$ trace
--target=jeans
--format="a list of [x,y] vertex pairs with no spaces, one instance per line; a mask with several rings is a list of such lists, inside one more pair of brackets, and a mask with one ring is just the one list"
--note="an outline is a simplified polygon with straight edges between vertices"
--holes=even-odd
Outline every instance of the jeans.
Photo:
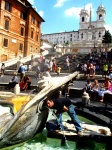
[[[77,132],[82,130],[81,125],[80,127],[80,122],[78,118],[74,109],[74,106],[72,104],[68,107],[68,111],[67,112],[70,117],[71,118],[74,125],[77,131]],[[62,115],[61,113],[58,117],[58,118],[60,125],[61,129],[64,130],[64,128],[62,124]]]

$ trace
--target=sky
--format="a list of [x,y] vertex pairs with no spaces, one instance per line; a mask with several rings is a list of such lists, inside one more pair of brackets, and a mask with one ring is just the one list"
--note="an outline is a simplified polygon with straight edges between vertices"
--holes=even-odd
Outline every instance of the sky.
[[100,5],[101,4],[103,5],[106,11],[105,22],[106,22],[105,26],[107,31],[108,29],[111,34],[112,34],[112,0],[73,0],[28,0],[32,5],[32,7],[36,8],[37,13],[43,18],[45,22],[42,22],[42,26],[41,31],[43,34],[49,34],[61,32],[77,31],[79,28],[79,24],[80,16],[79,16],[81,9],[82,9],[85,7],[89,13],[91,8],[92,12],[92,21],[96,21],[97,16],[96,12],[98,8]]

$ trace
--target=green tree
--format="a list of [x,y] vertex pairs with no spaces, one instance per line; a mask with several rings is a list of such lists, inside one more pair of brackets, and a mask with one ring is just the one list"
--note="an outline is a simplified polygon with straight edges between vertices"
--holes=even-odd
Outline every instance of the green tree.
[[106,30],[102,40],[102,43],[107,44],[108,44],[108,48],[109,47],[109,43],[112,43],[112,37],[109,31],[108,29],[107,32]]

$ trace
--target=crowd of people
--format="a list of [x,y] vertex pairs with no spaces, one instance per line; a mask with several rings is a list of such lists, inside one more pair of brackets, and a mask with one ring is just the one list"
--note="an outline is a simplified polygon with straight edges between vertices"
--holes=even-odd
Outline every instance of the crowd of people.
[[[50,60],[47,60],[41,56],[39,61],[36,67],[36,78],[41,78],[41,77],[43,74],[44,73],[49,70],[50,74],[52,72],[57,74],[57,76],[60,76],[61,71],[63,68],[58,63],[57,65],[57,60],[55,56],[54,59]],[[66,68],[66,72],[70,73],[70,59],[68,54],[65,59],[65,62],[66,66],[64,65],[63,67],[67,67]]]
[[[107,93],[112,93],[112,52],[111,50],[111,54],[104,51],[102,51],[98,53],[95,52],[88,54],[86,62],[82,63],[80,63],[77,65],[77,69],[82,72],[84,73],[84,79],[88,81],[87,82],[84,88],[84,92],[85,90],[88,94],[89,92],[90,99],[96,99],[96,95],[98,95],[100,102],[103,102],[104,100],[104,95]],[[102,79],[103,83],[100,85],[99,86],[99,82],[96,78],[96,74],[102,75]],[[92,84],[91,80],[94,80],[94,83]]]
[[108,94],[112,93],[112,83],[107,77],[101,85],[100,85],[97,79],[94,79],[94,80],[93,84],[92,84],[90,79],[87,79],[87,83],[85,84],[84,91],[87,91],[85,92],[89,93],[90,99],[94,100],[95,98],[96,100],[96,95],[98,94],[100,102],[103,102],[104,100],[104,94],[105,94],[109,93]]
[[99,53],[92,53],[88,54],[88,56],[86,62],[81,63],[77,64],[78,71],[79,70],[84,72],[84,78],[87,79],[85,78],[90,78],[91,75],[93,79],[95,79],[95,75],[98,74],[102,74],[102,78],[103,76],[104,78],[109,77],[109,79],[112,79],[112,60],[109,56],[108,57],[106,52],[103,52]]

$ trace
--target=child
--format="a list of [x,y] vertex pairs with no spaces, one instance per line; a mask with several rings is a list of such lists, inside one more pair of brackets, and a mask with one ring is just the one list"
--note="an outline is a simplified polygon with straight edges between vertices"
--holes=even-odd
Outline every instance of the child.
[[57,69],[57,73],[59,77],[61,71],[61,67],[58,66]]

